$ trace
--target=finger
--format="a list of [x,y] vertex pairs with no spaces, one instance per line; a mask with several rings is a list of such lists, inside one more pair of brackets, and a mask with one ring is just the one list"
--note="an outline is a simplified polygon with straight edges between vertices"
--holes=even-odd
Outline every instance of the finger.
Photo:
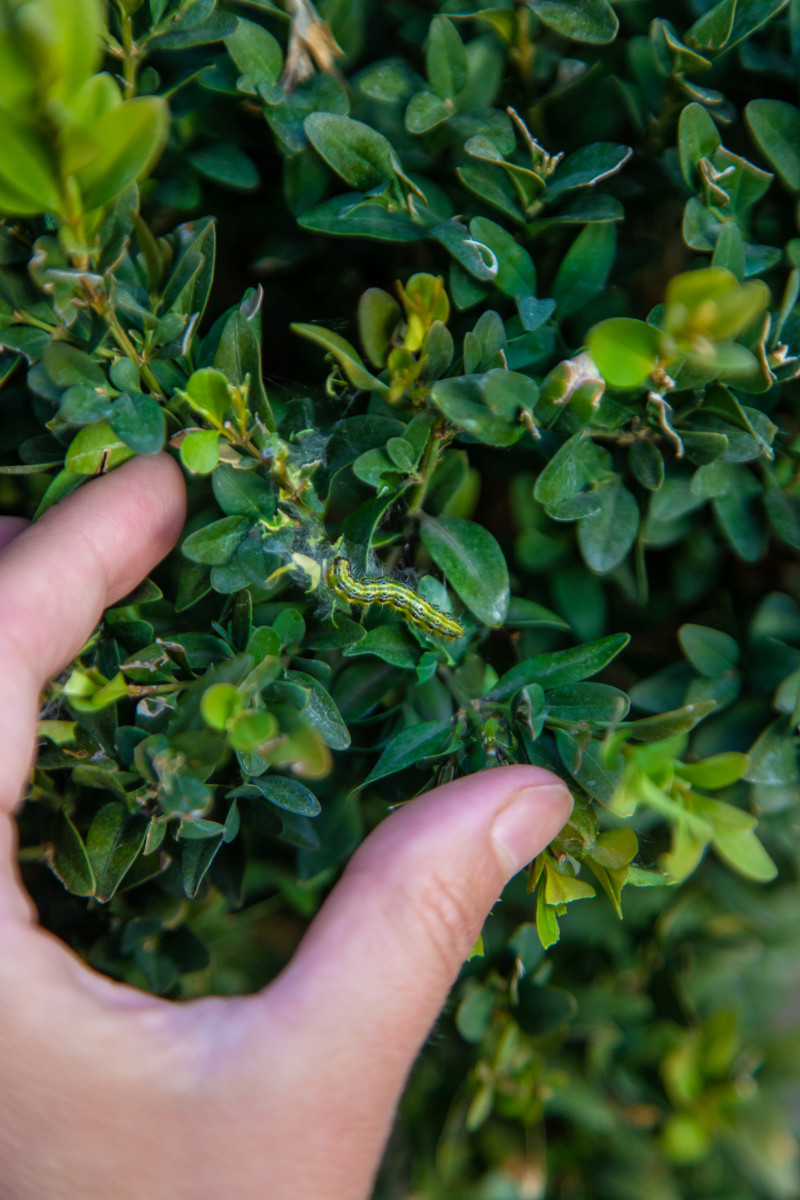
[[11,516],[4,516],[0,518],[0,550],[4,547],[28,527],[29,522],[22,518]]
[[0,660],[3,664],[3,689],[0,698],[0,736],[3,740],[3,772],[0,781],[0,809],[10,809],[18,800],[30,763],[34,741],[38,694],[42,685],[77,653],[93,630],[104,609],[130,591],[168,551],[179,535],[186,507],[181,471],[167,455],[138,458],[80,489],[11,541],[0,553]]
[[324,1063],[324,1077],[317,1090],[327,1099],[325,1080],[333,1081],[338,1099],[357,1128],[362,1117],[379,1136],[387,1126],[408,1072],[492,906],[506,881],[545,847],[568,820],[573,801],[565,785],[549,772],[536,767],[512,766],[482,772],[432,791],[392,815],[363,843],[309,931],[288,969],[256,1003],[263,1003],[266,1020],[286,1015],[286,1027],[302,1030],[302,1043],[292,1070],[308,1068],[310,1090],[317,1088],[313,1076]]

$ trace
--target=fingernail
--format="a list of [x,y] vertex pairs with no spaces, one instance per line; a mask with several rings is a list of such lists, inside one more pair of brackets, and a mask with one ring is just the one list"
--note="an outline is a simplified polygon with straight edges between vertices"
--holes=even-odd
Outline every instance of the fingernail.
[[547,784],[537,787],[527,787],[518,792],[496,817],[491,830],[491,836],[497,856],[509,879],[534,858],[557,834],[569,818],[573,803],[572,796],[564,784]]

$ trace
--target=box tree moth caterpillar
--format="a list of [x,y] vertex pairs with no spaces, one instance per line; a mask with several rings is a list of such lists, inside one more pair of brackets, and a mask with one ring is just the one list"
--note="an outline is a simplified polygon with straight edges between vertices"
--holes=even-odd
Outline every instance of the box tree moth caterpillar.
[[352,604],[368,605],[377,604],[389,606],[401,614],[413,625],[426,632],[450,639],[464,637],[465,630],[463,625],[434,606],[410,588],[388,577],[358,578],[353,575],[349,559],[337,555],[328,571],[328,581],[337,595]]

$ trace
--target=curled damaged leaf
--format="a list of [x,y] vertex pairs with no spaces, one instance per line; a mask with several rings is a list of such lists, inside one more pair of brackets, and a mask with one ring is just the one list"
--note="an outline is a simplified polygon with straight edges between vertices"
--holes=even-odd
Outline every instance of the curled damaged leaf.
[[363,390],[385,394],[389,391],[388,387],[368,370],[360,356],[353,346],[339,334],[314,325],[293,323],[290,328],[295,332],[320,346],[335,359],[350,382],[356,387]]

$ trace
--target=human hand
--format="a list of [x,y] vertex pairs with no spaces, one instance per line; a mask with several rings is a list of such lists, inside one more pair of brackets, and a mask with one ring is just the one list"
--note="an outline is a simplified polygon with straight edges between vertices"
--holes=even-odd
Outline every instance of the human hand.
[[169,457],[140,458],[79,490],[28,530],[10,517],[0,524],[0,653],[4,686],[0,698],[0,999],[0,1199],[5,1200],[361,1200],[368,1196],[407,1074],[504,882],[550,842],[568,818],[572,801],[565,786],[543,769],[520,766],[499,768],[440,787],[392,814],[359,848],[283,974],[259,995],[172,1004],[92,973],[65,945],[36,925],[34,910],[15,873],[13,816],[32,760],[39,690],[84,644],[105,608],[123,596],[165,555],[180,533],[185,506],[180,472]]

